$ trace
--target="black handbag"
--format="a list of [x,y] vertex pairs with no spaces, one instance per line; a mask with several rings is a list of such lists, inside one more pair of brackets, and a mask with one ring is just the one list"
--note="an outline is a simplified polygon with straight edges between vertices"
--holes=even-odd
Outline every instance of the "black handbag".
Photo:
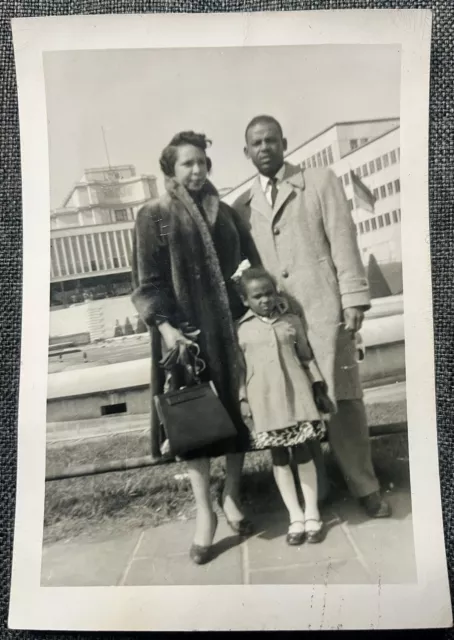
[[[205,367],[205,363],[199,356],[199,347],[195,342],[190,345],[179,345],[169,354],[161,364],[166,369],[167,377],[167,386],[172,388],[175,379],[184,379],[185,386],[165,392],[154,397],[158,417],[166,436],[170,455],[174,457],[183,456],[193,451],[236,436],[237,431],[228,413],[219,398],[213,382],[200,383],[199,374]],[[184,371],[182,377],[181,366]]]

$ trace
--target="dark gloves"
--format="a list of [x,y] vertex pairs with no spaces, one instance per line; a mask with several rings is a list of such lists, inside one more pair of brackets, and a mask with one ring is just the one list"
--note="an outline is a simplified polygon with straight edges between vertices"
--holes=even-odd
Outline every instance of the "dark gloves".
[[323,381],[319,381],[312,384],[313,391],[315,403],[318,410],[322,413],[334,413],[335,409],[333,404],[328,396],[326,383]]

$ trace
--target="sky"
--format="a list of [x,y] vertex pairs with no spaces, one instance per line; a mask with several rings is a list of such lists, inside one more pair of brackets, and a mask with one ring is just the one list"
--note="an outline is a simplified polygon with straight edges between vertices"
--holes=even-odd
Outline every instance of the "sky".
[[84,169],[108,165],[102,132],[104,128],[111,164],[134,164],[138,173],[157,175],[158,189],[162,192],[162,179],[159,164],[160,152],[176,132],[189,129],[206,133],[213,142],[209,152],[213,162],[212,180],[218,189],[232,187],[254,174],[254,170],[243,154],[245,125],[258,113],[271,113],[281,122],[291,150],[336,121],[400,116],[400,52],[397,45],[310,45],[312,46],[123,50],[50,52],[44,54],[44,63],[49,139],[51,208],[59,207],[72,187],[82,176]]

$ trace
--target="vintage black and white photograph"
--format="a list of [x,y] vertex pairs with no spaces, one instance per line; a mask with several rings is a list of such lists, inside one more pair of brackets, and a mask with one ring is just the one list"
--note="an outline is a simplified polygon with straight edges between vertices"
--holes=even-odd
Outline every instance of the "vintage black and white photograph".
[[[41,89],[45,112],[43,162],[48,173],[47,210],[37,210],[48,240],[39,250],[46,257],[48,279],[38,285],[46,304],[45,332],[39,332],[46,391],[43,514],[40,528],[39,589],[50,592],[59,587],[299,586],[368,586],[374,589],[416,587],[421,579],[418,563],[412,438],[416,431],[435,426],[411,421],[410,384],[418,394],[417,371],[410,368],[407,331],[417,304],[418,283],[411,280],[409,221],[415,215],[404,179],[412,165],[402,73],[405,46],[400,41],[288,42],[243,46],[233,43],[180,46],[132,45],[92,47],[43,47]],[[411,25],[430,38],[427,16]],[[408,34],[408,20],[390,22]],[[407,282],[417,302],[408,303]],[[356,625],[338,619],[338,628]]]

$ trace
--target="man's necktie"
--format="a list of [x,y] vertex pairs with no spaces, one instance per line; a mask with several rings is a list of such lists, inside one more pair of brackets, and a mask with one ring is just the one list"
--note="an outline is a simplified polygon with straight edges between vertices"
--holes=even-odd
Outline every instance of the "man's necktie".
[[269,179],[269,184],[271,187],[271,202],[273,208],[274,206],[278,193],[277,182],[277,178],[275,177]]

